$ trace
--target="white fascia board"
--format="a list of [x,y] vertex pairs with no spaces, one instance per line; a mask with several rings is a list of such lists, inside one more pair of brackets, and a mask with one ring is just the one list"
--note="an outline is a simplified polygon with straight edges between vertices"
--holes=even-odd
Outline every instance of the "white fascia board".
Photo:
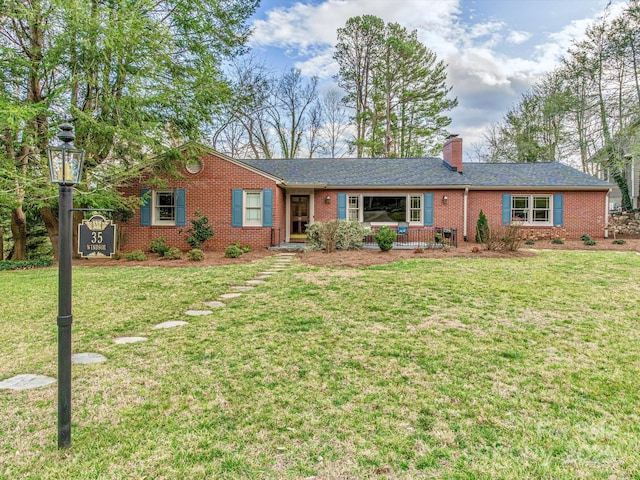
[[602,191],[606,192],[612,187],[608,186],[536,186],[516,185],[512,186],[469,186],[469,191],[483,191],[481,190],[500,191],[526,190],[533,191]]

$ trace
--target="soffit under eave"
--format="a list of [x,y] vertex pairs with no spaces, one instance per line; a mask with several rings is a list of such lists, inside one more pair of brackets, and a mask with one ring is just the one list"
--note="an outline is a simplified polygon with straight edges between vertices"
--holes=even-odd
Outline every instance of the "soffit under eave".
[[396,190],[463,190],[470,185],[404,185],[400,186],[376,185],[342,185],[336,186],[332,185],[328,185],[324,188],[327,190]]
[[508,191],[519,190],[542,191],[607,191],[615,187],[615,185],[607,186],[542,186],[511,185],[507,186],[469,186],[469,191],[484,191],[488,190],[493,191]]

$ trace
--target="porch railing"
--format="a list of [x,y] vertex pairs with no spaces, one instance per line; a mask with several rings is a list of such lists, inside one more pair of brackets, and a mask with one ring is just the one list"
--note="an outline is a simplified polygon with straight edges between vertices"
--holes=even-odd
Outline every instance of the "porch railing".
[[273,228],[272,226],[271,231],[271,245],[269,246],[274,247],[279,245],[282,243],[281,234],[281,229],[279,228]]
[[[395,242],[393,248],[415,248],[419,247],[426,248],[442,248],[445,246],[457,248],[458,244],[458,240],[457,229],[453,228],[429,227],[421,227],[419,228],[409,228],[405,234],[398,234]],[[375,236],[379,227],[374,227],[371,233],[364,238],[364,247],[377,247]],[[398,231],[393,226],[392,229]]]
[[[458,234],[457,229],[453,228],[429,227],[422,227],[418,228],[409,228],[406,234],[398,234],[393,248],[415,248],[419,246],[423,248],[442,248],[446,246],[457,248],[458,244]],[[279,228],[271,228],[271,246],[279,246],[284,242]],[[380,227],[374,227],[370,234],[366,235],[364,239],[364,247],[378,247],[374,237]],[[391,227],[393,229],[397,231],[397,228]]]

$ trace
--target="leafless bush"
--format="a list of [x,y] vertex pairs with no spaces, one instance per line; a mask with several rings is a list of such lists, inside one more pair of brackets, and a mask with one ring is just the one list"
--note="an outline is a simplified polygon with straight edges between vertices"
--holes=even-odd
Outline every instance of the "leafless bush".
[[517,224],[513,224],[506,226],[495,226],[490,229],[488,237],[485,242],[486,249],[492,251],[500,251],[504,250],[511,251],[516,251],[520,249],[523,241],[523,230],[521,225]]

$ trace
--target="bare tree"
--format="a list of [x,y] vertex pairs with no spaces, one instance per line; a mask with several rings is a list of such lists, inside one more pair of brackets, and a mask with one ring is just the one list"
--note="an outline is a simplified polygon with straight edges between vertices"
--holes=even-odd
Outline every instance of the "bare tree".
[[292,69],[280,78],[274,93],[274,101],[268,109],[269,118],[278,138],[281,151],[283,158],[295,158],[300,151],[301,141],[307,130],[311,126],[310,115],[317,96],[317,77],[313,77],[305,82],[299,69]]
[[349,145],[347,141],[347,135],[349,131],[349,115],[342,101],[342,95],[338,89],[331,89],[322,96],[320,104],[323,122],[320,133],[321,141],[322,145],[321,150],[323,155],[333,158],[339,158],[349,153]]

